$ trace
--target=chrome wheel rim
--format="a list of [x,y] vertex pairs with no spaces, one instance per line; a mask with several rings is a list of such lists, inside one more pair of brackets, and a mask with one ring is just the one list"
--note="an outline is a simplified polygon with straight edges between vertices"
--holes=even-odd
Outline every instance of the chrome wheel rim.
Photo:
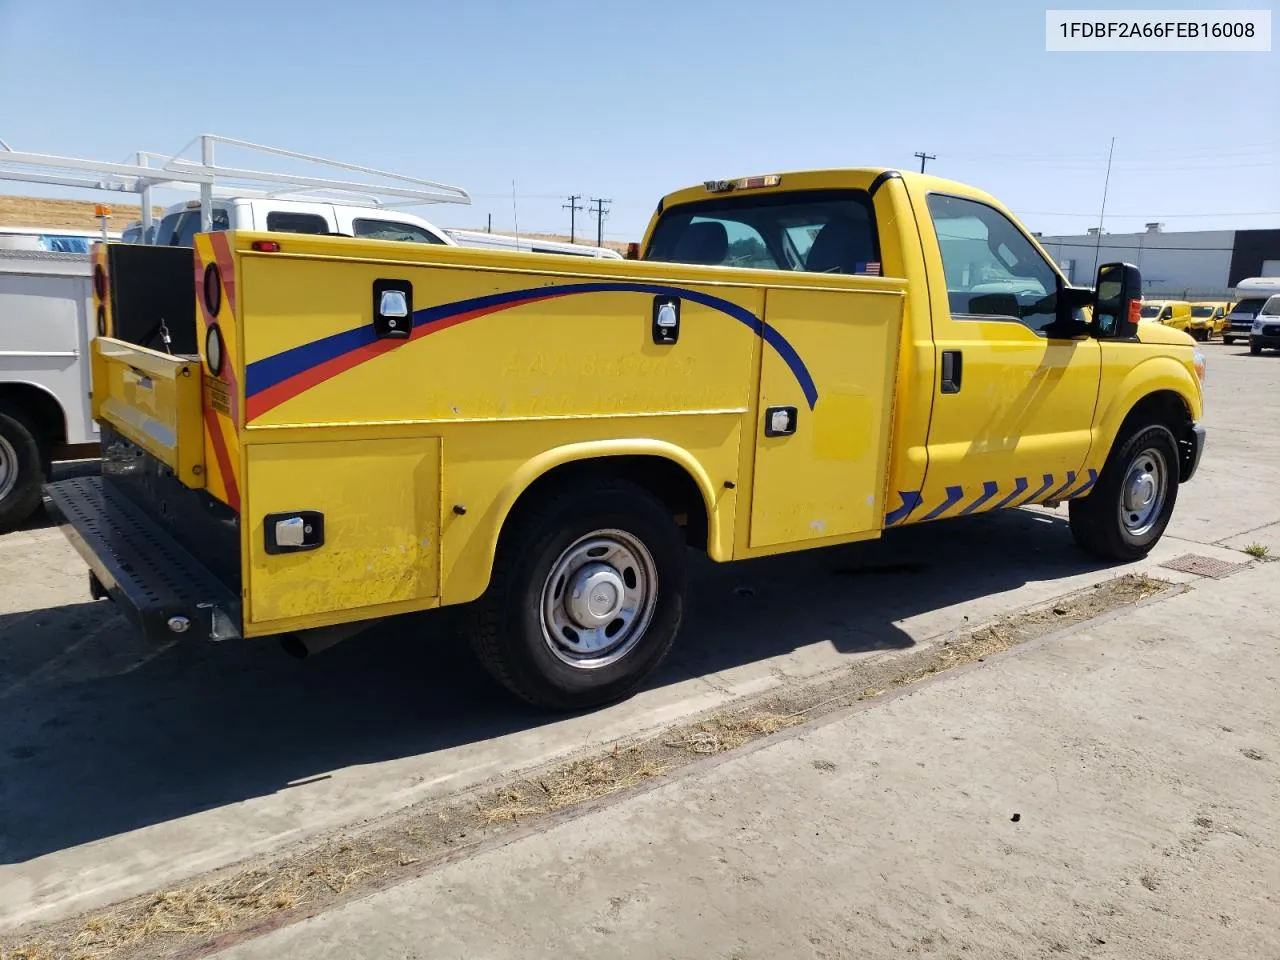
[[658,580],[653,556],[640,540],[623,530],[599,530],[581,538],[564,550],[552,566],[541,592],[540,613],[543,638],[551,652],[562,662],[579,669],[597,669],[615,663],[631,651],[650,625],[656,604]]
[[1133,537],[1141,537],[1150,532],[1157,522],[1165,502],[1169,470],[1164,454],[1157,449],[1149,448],[1139,453],[1131,462],[1122,485],[1119,508],[1121,522],[1126,532]]
[[18,477],[18,460],[16,451],[10,442],[4,437],[0,435],[0,501],[8,497],[16,485]]

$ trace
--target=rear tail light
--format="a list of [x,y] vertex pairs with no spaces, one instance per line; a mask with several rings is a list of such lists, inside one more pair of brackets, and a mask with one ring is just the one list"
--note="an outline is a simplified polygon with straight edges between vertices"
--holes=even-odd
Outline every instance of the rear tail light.
[[101,301],[106,299],[106,281],[105,272],[102,266],[99,264],[94,266],[93,273],[93,288],[96,297]]
[[216,263],[210,263],[206,268],[203,275],[203,296],[205,305],[211,317],[216,318],[220,310],[222,293],[220,271]]

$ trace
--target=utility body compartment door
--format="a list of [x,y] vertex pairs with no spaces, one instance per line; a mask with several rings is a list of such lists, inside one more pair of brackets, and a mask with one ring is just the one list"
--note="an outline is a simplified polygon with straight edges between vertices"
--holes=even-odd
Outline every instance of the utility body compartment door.
[[[373,618],[385,604],[415,604],[439,596],[441,440],[434,437],[393,438],[252,444],[247,447],[248,499],[242,522],[249,523],[246,635],[272,633],[271,624],[313,617],[326,623],[334,621],[333,612],[360,610]],[[267,517],[319,514],[318,546],[269,553]]]
[[864,281],[868,289],[769,289],[766,294],[764,349],[762,359],[749,545],[758,548],[841,537],[877,530],[883,526],[885,474],[890,440],[894,385],[904,301],[902,290],[880,279]]

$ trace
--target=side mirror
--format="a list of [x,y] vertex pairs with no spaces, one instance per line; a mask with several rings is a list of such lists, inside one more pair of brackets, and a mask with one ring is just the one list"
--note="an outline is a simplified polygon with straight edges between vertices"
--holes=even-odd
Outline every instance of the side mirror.
[[1142,284],[1140,271],[1136,266],[1125,263],[1109,263],[1098,267],[1093,304],[1093,323],[1098,337],[1105,338],[1130,338],[1136,336],[1140,317]]

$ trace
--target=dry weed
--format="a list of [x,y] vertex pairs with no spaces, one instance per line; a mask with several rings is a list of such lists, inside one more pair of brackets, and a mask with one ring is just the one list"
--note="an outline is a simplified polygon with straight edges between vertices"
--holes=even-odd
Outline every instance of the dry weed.
[[702,754],[714,754],[734,749],[761,737],[770,735],[782,729],[804,722],[804,718],[796,713],[787,715],[770,712],[766,713],[721,715],[701,723],[678,739],[666,742],[667,746]]

